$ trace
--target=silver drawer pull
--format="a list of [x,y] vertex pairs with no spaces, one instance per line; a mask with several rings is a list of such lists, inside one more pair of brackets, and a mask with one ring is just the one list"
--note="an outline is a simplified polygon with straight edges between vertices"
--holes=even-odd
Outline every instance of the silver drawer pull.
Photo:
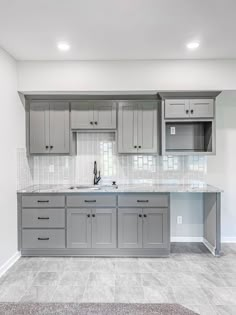
[[84,202],[89,203],[95,203],[97,201],[95,200],[84,200]]
[[41,203],[48,203],[50,201],[48,200],[39,200],[36,202]]
[[148,200],[137,200],[138,203],[148,203],[150,201]]
[[38,220],[49,220],[49,217],[38,217]]
[[46,241],[49,240],[49,236],[48,238],[38,238],[38,240]]

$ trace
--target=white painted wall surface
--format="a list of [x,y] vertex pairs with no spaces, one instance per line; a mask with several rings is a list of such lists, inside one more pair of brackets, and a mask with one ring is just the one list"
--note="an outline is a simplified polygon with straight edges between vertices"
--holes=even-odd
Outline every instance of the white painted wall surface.
[[17,251],[17,201],[16,196],[17,174],[16,147],[21,147],[25,145],[24,126],[24,110],[19,98],[17,91],[17,73],[15,60],[0,48],[0,105],[1,109],[0,122],[0,144],[1,148],[0,161],[0,174],[1,178],[0,183],[0,237],[0,273],[1,271],[1,267],[15,255]]
[[18,90],[25,92],[62,92],[103,91],[140,91],[175,90],[231,90],[236,89],[236,60],[161,60],[157,61],[18,61]]
[[222,237],[223,241],[236,241],[236,91],[228,91],[223,93],[217,98],[216,109],[216,147],[217,151],[216,156],[208,157],[208,166],[207,179],[209,183],[218,186],[224,190],[222,197]]

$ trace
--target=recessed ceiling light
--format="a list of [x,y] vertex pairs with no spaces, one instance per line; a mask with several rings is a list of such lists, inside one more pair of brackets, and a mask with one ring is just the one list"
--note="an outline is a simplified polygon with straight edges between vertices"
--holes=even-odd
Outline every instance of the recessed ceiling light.
[[186,45],[188,49],[192,50],[198,48],[200,44],[199,42],[191,42]]
[[70,49],[70,45],[66,42],[59,42],[57,45],[58,49],[62,51],[68,51]]

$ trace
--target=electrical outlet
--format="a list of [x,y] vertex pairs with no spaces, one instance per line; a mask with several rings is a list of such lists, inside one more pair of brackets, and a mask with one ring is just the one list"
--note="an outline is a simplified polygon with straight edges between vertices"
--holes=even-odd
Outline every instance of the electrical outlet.
[[177,216],[177,224],[182,224],[182,216]]
[[171,135],[175,135],[176,133],[176,129],[173,125],[171,128],[170,126],[170,133]]
[[50,173],[54,173],[54,165],[53,164],[49,166],[49,171]]

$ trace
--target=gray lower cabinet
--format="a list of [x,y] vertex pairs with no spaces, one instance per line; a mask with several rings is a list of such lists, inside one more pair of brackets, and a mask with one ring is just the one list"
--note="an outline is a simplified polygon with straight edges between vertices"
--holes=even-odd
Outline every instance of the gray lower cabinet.
[[98,100],[94,101],[75,101],[71,102],[71,128],[74,129],[116,129],[116,102],[108,100]]
[[168,209],[166,208],[147,208],[143,209],[143,247],[146,248],[167,248],[169,244],[169,239],[168,216]]
[[99,209],[67,209],[67,248],[116,248],[116,209],[110,209],[106,208],[102,209],[98,208]]
[[70,146],[69,145],[70,141],[69,107],[69,103],[60,101],[55,102],[39,101],[33,101],[30,103],[29,116],[29,154],[68,154],[70,150]]
[[22,248],[25,249],[61,249],[65,248],[65,230],[63,229],[24,229],[22,232]]
[[169,248],[169,238],[168,215],[168,208],[124,208],[119,209],[118,220],[118,230],[119,248]]
[[119,248],[142,248],[142,209],[134,208],[123,208],[118,210],[118,244]]
[[119,103],[118,116],[118,153],[157,153],[157,140],[158,136],[157,129],[157,102],[153,101],[124,101]]

